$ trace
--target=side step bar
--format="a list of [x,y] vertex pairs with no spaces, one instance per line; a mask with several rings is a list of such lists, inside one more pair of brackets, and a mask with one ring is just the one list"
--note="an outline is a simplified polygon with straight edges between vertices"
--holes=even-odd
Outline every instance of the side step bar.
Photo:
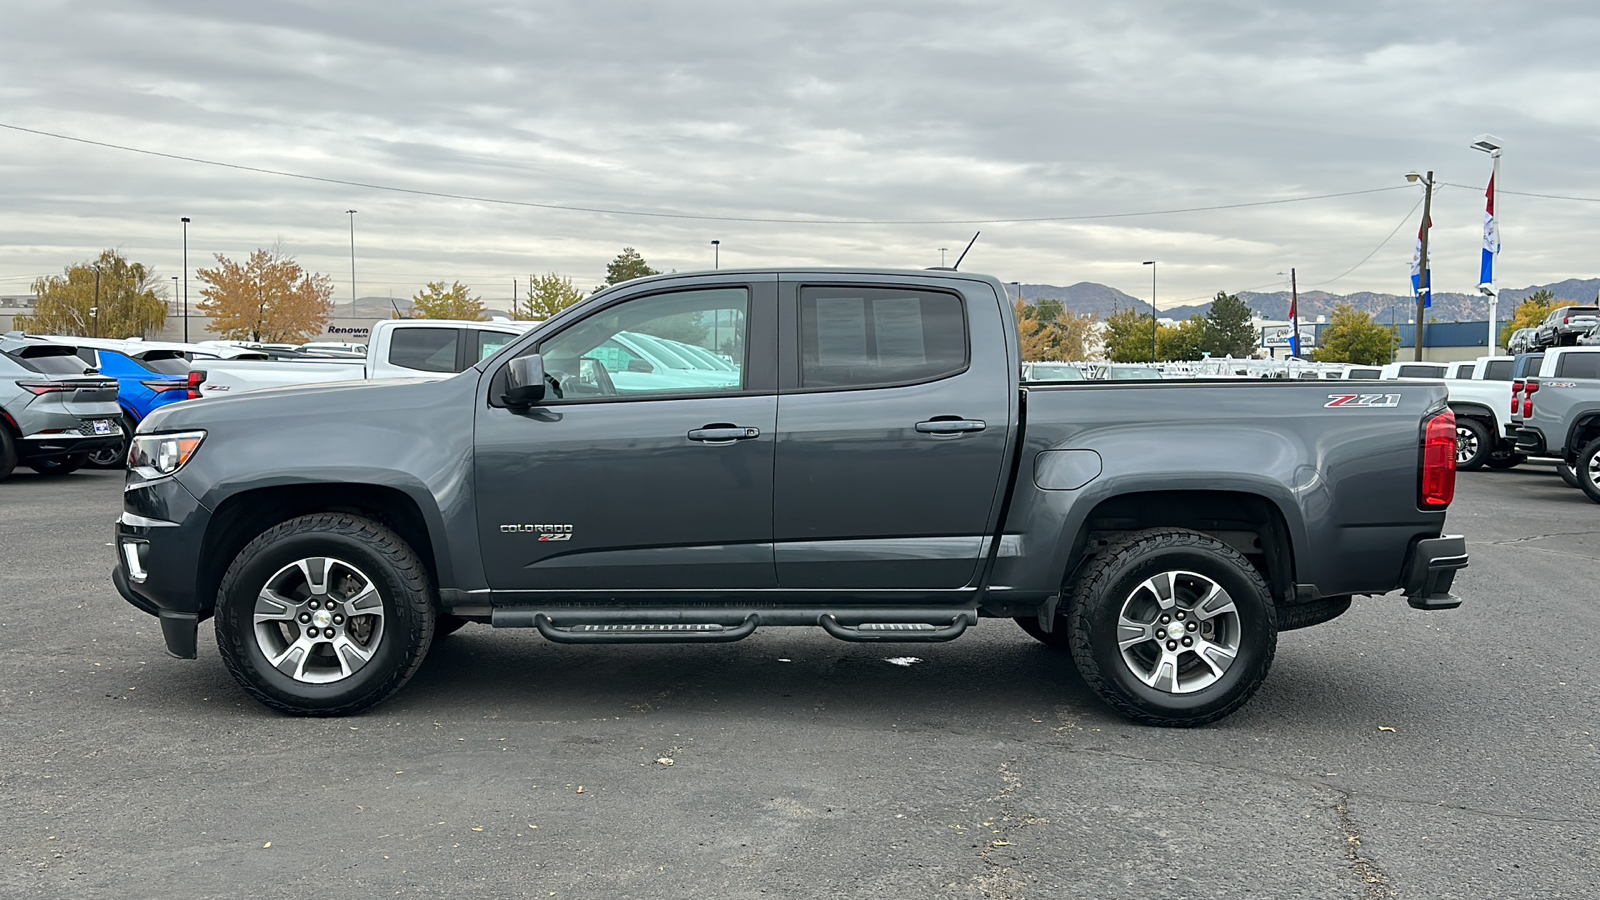
[[502,607],[493,609],[490,623],[495,627],[533,627],[552,642],[575,644],[604,643],[720,643],[740,640],[752,634],[758,626],[819,626],[836,639],[857,642],[938,642],[956,639],[977,621],[976,610],[969,608],[929,607],[900,609],[891,607],[853,608],[709,608],[611,607],[600,606],[552,607]]

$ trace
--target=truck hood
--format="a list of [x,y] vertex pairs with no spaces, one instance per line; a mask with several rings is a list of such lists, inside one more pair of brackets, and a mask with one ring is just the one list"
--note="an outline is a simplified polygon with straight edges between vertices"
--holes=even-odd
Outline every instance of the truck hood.
[[184,430],[292,417],[303,420],[327,419],[331,423],[352,417],[381,417],[439,402],[442,385],[453,385],[448,393],[456,393],[455,382],[476,382],[477,371],[470,369],[465,373],[471,378],[412,378],[316,383],[258,390],[230,396],[213,396],[169,405],[154,412],[139,424],[139,433]]

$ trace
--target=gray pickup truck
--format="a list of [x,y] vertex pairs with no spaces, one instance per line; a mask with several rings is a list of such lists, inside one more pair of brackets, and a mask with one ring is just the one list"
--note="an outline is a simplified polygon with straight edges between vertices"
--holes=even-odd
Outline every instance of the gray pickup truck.
[[1442,384],[1339,385],[1293,381],[1021,383],[1017,327],[999,280],[949,271],[729,270],[644,278],[608,289],[550,319],[461,374],[437,380],[310,386],[174,405],[146,418],[132,444],[113,582],[127,601],[159,618],[170,655],[194,658],[198,622],[212,616],[222,660],[246,691],[269,708],[300,715],[353,714],[390,696],[418,669],[432,641],[468,622],[534,629],[556,643],[733,642],[764,626],[816,626],[845,641],[942,641],[958,637],[983,617],[1013,618],[1034,638],[1069,653],[1089,685],[1116,710],[1144,724],[1197,726],[1238,709],[1266,678],[1280,631],[1325,622],[1348,609],[1353,595],[1404,591],[1414,608],[1454,608],[1453,574],[1468,563],[1463,539],[1441,534],[1455,485],[1455,429]]
[[1550,368],[1554,374],[1530,376],[1515,384],[1513,423],[1508,426],[1521,453],[1557,458],[1563,480],[1583,491],[1591,500],[1600,503],[1600,352],[1582,348],[1578,350],[1556,351],[1562,355]]

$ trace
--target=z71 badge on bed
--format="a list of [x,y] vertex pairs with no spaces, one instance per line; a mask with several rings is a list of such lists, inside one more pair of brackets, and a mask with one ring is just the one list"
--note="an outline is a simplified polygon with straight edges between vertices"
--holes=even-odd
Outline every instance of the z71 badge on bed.
[[1380,394],[1371,393],[1369,394],[1336,394],[1328,395],[1329,401],[1323,406],[1327,408],[1396,408],[1400,406],[1401,395],[1397,393]]

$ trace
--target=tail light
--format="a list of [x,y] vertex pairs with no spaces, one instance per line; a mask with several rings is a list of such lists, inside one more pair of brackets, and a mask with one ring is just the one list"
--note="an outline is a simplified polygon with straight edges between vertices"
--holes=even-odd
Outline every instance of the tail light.
[[1539,390],[1539,382],[1535,380],[1529,380],[1525,383],[1522,405],[1522,418],[1526,420],[1531,417],[1533,409],[1534,399],[1534,394]]
[[1427,421],[1424,431],[1419,489],[1419,505],[1425,509],[1442,509],[1452,502],[1455,488],[1457,439],[1455,415],[1450,411],[1445,410]]
[[53,393],[72,392],[85,385],[80,383],[57,381],[17,381],[17,385],[35,395],[43,395]]
[[1563,324],[1570,324],[1571,320],[1570,316],[1566,317],[1564,317],[1563,322]]
[[184,380],[141,381],[140,383],[158,394],[174,391],[185,391],[187,395],[186,399],[197,399],[201,397],[200,386],[205,380],[204,372],[192,370]]
[[1516,379],[1512,381],[1511,390],[1511,400],[1510,413],[1513,417],[1517,414],[1519,401],[1519,396],[1523,389],[1525,382],[1521,379]]

